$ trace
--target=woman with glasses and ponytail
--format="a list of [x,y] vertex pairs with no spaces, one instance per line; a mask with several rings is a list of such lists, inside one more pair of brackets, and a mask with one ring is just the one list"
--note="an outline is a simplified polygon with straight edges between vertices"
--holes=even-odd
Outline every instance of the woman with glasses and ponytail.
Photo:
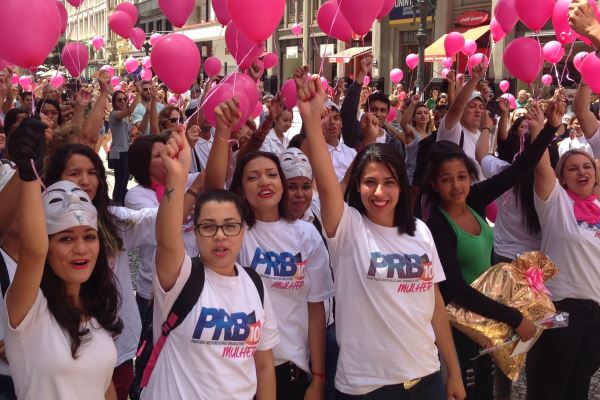
[[168,129],[175,129],[177,125],[181,124],[183,123],[183,119],[179,108],[173,105],[168,105],[163,108],[160,112],[158,116],[158,122],[159,128],[161,132]]

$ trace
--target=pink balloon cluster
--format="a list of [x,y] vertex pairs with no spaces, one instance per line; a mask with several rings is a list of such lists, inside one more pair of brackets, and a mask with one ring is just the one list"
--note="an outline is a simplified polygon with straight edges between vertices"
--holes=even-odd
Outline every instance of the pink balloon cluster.
[[142,47],[146,38],[146,35],[144,30],[138,27],[134,27],[130,32],[130,40],[136,49],[140,50]]
[[225,41],[228,49],[235,59],[240,68],[249,68],[257,58],[261,56],[264,50],[264,42],[258,42],[254,41],[247,36],[238,27],[234,19],[227,26],[225,33]]
[[338,0],[329,0],[322,4],[317,13],[317,22],[321,30],[331,37],[348,43],[352,38],[353,31],[348,21],[340,11],[339,8]]

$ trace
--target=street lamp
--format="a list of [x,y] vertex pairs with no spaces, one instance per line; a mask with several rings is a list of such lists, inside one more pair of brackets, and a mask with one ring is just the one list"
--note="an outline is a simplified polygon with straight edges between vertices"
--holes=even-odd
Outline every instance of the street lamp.
[[412,0],[413,18],[413,24],[416,20],[417,12],[420,12],[420,21],[418,30],[416,35],[418,43],[419,51],[418,49],[419,60],[416,84],[417,93],[419,92],[425,87],[424,79],[425,81],[425,48],[427,40],[427,19],[430,13],[435,12],[437,0]]

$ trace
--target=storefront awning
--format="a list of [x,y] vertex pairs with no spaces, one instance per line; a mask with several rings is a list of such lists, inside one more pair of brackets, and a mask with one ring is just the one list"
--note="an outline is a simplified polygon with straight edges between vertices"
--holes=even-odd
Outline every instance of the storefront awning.
[[363,55],[372,51],[372,47],[355,47],[353,48],[347,49],[332,55],[328,56],[328,61],[331,63],[348,63],[355,57]]
[[[444,41],[447,35],[445,34],[425,49],[425,61],[428,62],[441,61],[445,56]],[[470,29],[462,33],[465,39],[477,40],[478,39],[489,31],[489,25],[484,25],[486,26],[482,26]]]

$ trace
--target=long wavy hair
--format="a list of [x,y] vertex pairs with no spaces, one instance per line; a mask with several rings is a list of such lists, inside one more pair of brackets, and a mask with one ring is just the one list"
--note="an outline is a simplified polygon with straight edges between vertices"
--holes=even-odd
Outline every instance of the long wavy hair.
[[98,225],[100,238],[106,249],[107,258],[115,257],[123,248],[123,243],[117,229],[117,223],[126,223],[116,218],[110,213],[109,208],[112,204],[108,194],[108,186],[106,178],[106,172],[101,159],[98,154],[88,147],[80,144],[69,144],[58,148],[48,161],[45,176],[46,185],[50,185],[60,180],[68,161],[72,155],[76,154],[84,156],[91,160],[96,170],[99,182],[95,197],[91,200],[97,210],[98,216]]
[[47,300],[48,308],[58,323],[68,334],[71,344],[71,354],[73,358],[77,358],[78,349],[85,343],[91,339],[90,330],[86,325],[81,324],[82,318],[89,317],[94,317],[104,329],[111,333],[113,337],[121,333],[123,329],[123,323],[117,314],[120,298],[113,273],[109,266],[102,240],[100,241],[98,258],[89,279],[81,285],[80,291],[81,307],[76,306],[70,296],[67,295],[64,281],[55,274],[50,264],[46,261],[40,287]]

